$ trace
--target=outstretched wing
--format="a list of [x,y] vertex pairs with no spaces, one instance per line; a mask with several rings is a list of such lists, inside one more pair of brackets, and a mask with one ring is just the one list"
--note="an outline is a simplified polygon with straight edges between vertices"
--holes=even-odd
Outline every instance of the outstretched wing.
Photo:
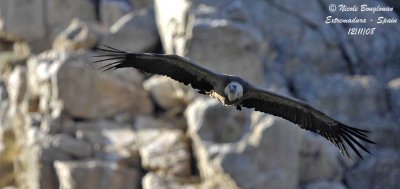
[[102,58],[92,63],[110,62],[98,69],[110,70],[128,67],[132,67],[141,70],[145,72],[167,76],[186,85],[191,84],[192,87],[203,92],[208,92],[213,90],[213,84],[219,80],[221,75],[215,73],[199,66],[189,61],[189,60],[176,55],[171,55],[147,53],[130,53],[106,46],[108,48],[97,48],[102,54],[93,57]]
[[349,155],[346,144],[354,150],[361,159],[362,157],[360,153],[355,146],[360,148],[369,153],[371,153],[356,139],[360,139],[369,143],[375,143],[367,138],[366,134],[368,131],[351,127],[343,124],[329,117],[325,114],[315,109],[303,102],[299,100],[275,94],[274,93],[254,88],[250,88],[246,93],[242,100],[241,105],[248,108],[253,108],[257,111],[268,113],[276,116],[281,117],[298,125],[302,128],[319,134],[321,135],[334,144],[341,150],[342,154],[346,153],[348,157]]

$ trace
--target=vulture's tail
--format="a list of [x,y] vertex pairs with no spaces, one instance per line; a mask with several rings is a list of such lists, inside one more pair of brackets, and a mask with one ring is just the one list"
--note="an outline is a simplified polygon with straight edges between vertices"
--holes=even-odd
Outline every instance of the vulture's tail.
[[100,70],[106,71],[124,67],[129,67],[128,63],[127,65],[127,60],[128,56],[131,56],[136,54],[126,52],[112,47],[105,45],[101,45],[104,47],[99,47],[93,48],[97,51],[102,52],[100,53],[102,54],[93,56],[93,57],[97,58],[101,58],[91,63],[102,63],[110,61],[110,63],[106,63],[106,64],[98,68]]

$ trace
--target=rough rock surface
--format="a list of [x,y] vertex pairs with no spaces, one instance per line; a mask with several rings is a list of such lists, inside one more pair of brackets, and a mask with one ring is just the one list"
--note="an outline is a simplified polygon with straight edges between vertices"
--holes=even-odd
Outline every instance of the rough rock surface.
[[304,134],[303,141],[300,152],[299,173],[299,183],[308,183],[319,180],[323,179],[330,180],[341,180],[345,169],[340,152],[336,147],[325,139],[312,133],[308,132]]
[[141,10],[126,14],[115,22],[109,29],[109,34],[102,39],[101,43],[129,52],[146,52],[150,51],[154,49],[158,42],[158,37],[157,30],[154,18],[154,12],[147,10]]
[[134,9],[152,8],[153,8],[154,4],[154,0],[130,0],[131,4],[132,4]]
[[394,115],[394,116],[398,118],[398,121],[400,121],[400,78],[398,78],[391,80],[388,84],[389,93],[389,97],[391,108],[393,109]]
[[[210,69],[229,74],[237,75],[257,84],[261,84],[263,79],[262,74],[262,62],[261,55],[265,45],[262,41],[262,37],[258,30],[247,25],[229,20],[223,17],[215,16],[216,7],[208,7],[209,2],[203,7],[199,1],[191,1],[178,0],[167,2],[160,0],[156,0],[155,4],[157,12],[157,23],[161,33],[161,38],[164,46],[167,53],[173,53],[190,58],[195,62]],[[173,12],[169,11],[171,5],[176,6],[179,10]]]
[[144,169],[166,175],[172,175],[180,177],[190,176],[192,174],[191,163],[191,159],[188,139],[182,130],[170,127],[174,124],[166,120],[154,120],[144,117],[139,117],[134,127],[137,129],[137,133],[139,144],[139,153],[141,157],[142,165]]
[[[213,100],[198,100],[189,106],[186,115],[188,120],[189,132],[193,140],[196,158],[199,162],[199,170],[201,176],[223,187],[258,188],[263,188],[267,187],[276,188],[295,188],[298,181],[298,176],[296,172],[298,165],[298,155],[300,147],[300,132],[289,123],[278,118],[268,116],[260,118],[260,120],[251,123],[249,112],[238,112],[232,108],[224,107]],[[226,130],[235,122],[241,125],[236,125],[235,128],[241,128],[245,129],[238,132]],[[208,130],[217,125],[221,128],[210,133]],[[230,124],[226,117],[231,117],[238,120]],[[290,141],[284,140],[283,136],[292,138]],[[225,116],[231,113],[236,114],[236,116]],[[249,129],[250,124],[254,125]],[[224,135],[229,134],[225,137],[220,137]],[[242,172],[246,172],[245,176]]]
[[45,14],[44,7],[45,9],[45,2],[42,0],[36,0],[24,2],[24,1],[4,0],[0,2],[0,31],[5,31],[12,34],[17,36],[32,43],[39,42],[46,39]]
[[362,162],[348,172],[347,172],[345,177],[347,184],[348,182],[349,189],[364,188],[368,189],[389,188],[398,189],[400,186],[400,181],[396,178],[400,178],[400,156],[398,151],[379,151],[378,153]]
[[70,50],[85,49],[89,49],[95,46],[95,45],[99,40],[100,36],[100,32],[99,29],[95,28],[95,26],[90,26],[84,22],[81,21],[77,19],[73,19],[70,24],[64,31],[57,35],[52,45],[53,49],[62,50]]
[[308,185],[303,188],[307,189],[347,189],[346,186],[339,182],[333,182],[323,181],[319,181]]
[[295,91],[297,91],[298,95],[307,101],[312,105],[329,115],[345,123],[351,124],[360,122],[362,120],[370,120],[374,118],[376,119],[388,111],[388,106],[385,99],[384,89],[374,76],[366,76],[344,77],[340,75],[333,75],[322,77],[317,80],[312,76],[305,76],[297,79],[295,83]]
[[182,84],[167,77],[163,76],[155,75],[148,79],[143,83],[145,89],[148,90],[151,95],[157,103],[159,105],[166,110],[168,110],[170,114],[175,114],[182,113],[184,109],[194,97],[193,90],[190,89]]
[[[43,102],[50,101],[51,106],[43,104],[40,108],[44,111],[47,109],[52,108],[51,105],[60,106],[61,102],[64,109],[73,116],[84,118],[107,117],[126,111],[131,111],[131,113],[148,113],[152,111],[152,105],[147,93],[141,90],[142,86],[137,86],[129,80],[125,80],[111,74],[99,74],[94,71],[90,70],[86,63],[90,61],[87,54],[70,54],[63,52],[50,51],[32,58],[28,61],[29,79],[32,88],[36,90]],[[132,71],[133,78],[139,78],[133,75],[138,72]],[[55,91],[48,91],[52,89]]]
[[55,166],[60,183],[60,188],[66,189],[87,188],[91,188],[106,189],[110,188],[121,189],[126,189],[128,188],[135,189],[139,188],[140,184],[140,172],[137,170],[124,167],[121,167],[114,163],[91,160],[88,161],[83,161],[79,162],[73,161],[56,161],[54,165]]
[[[348,24],[325,24],[326,16],[375,19],[382,16],[399,20],[397,4],[390,0],[384,0],[397,10],[386,12],[329,12],[328,7],[333,2],[325,0],[309,2],[268,0],[167,0],[88,0],[32,0],[28,1],[0,0],[0,188],[29,188],[38,189],[69,188],[120,188],[255,189],[259,188],[306,189],[323,188],[330,189],[377,188],[398,189],[400,140],[399,114],[400,41],[398,24],[378,25],[371,21],[363,26],[378,28],[373,36],[355,36],[347,34],[348,29],[360,25]],[[248,110],[238,111],[233,107],[227,107],[188,88],[177,87],[172,80],[139,72],[133,69],[114,70],[103,73],[86,64],[93,61],[91,47],[104,44],[127,51],[176,54],[190,58],[194,62],[217,71],[240,76],[258,86],[299,98],[346,124],[371,131],[368,136],[379,145],[367,145],[373,154],[365,154],[364,159],[342,157],[334,146],[322,138],[301,130],[293,124],[276,117]],[[334,4],[362,4],[386,6],[383,1],[367,0],[336,0]],[[80,22],[72,21],[76,17]],[[163,46],[159,45],[159,36]]]
[[51,145],[57,150],[75,157],[82,158],[89,157],[92,153],[92,147],[87,143],[83,141],[77,140],[70,136],[63,134],[57,134],[52,137]]
[[74,0],[68,1],[58,0],[44,1],[46,0],[21,1],[5,0],[0,2],[0,24],[0,31],[2,30],[15,35],[27,41],[36,48],[43,49],[50,46],[51,43],[55,36],[65,28],[70,23],[72,19],[77,18],[89,23],[94,23],[96,19],[95,9],[92,3],[88,0]]
[[231,107],[226,107],[220,104],[217,100],[205,98],[200,98],[192,103],[186,111],[186,115],[188,122],[190,134],[194,134],[193,139],[198,140],[205,141],[209,141],[215,143],[230,143],[239,141],[249,130],[251,125],[250,116],[250,112],[246,111],[240,112],[235,109]]
[[167,178],[157,174],[153,173],[149,173],[144,176],[142,184],[143,185],[143,189],[198,189],[203,188],[205,187],[201,187],[201,183],[197,180],[192,181],[188,179],[182,180],[184,179],[181,179]]
[[108,28],[113,25],[116,21],[122,17],[130,11],[130,7],[128,6],[126,1],[116,1],[104,0],[100,2],[100,15],[101,23],[103,27]]
[[45,18],[47,26],[50,31],[50,36],[49,40],[53,40],[56,35],[60,33],[63,29],[67,27],[73,18],[77,18],[89,24],[96,23],[96,17],[95,8],[90,0],[72,0],[68,1],[60,0],[52,0],[50,1],[46,1],[46,18]]

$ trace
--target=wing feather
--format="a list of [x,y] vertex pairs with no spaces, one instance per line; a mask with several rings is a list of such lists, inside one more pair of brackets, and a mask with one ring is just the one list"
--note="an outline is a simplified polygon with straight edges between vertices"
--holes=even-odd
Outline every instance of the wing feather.
[[298,125],[302,128],[319,134],[324,137],[338,147],[343,154],[349,155],[347,148],[348,145],[361,159],[362,156],[357,147],[369,153],[369,150],[362,145],[357,139],[370,143],[375,143],[368,139],[366,135],[368,131],[351,127],[341,123],[331,118],[325,114],[315,109],[303,102],[294,98],[286,97],[266,91],[260,90],[261,89],[250,88],[246,93],[242,100],[241,105],[248,108],[254,108],[255,110],[271,114],[276,116],[281,117]]
[[147,53],[130,53],[106,46],[108,48],[95,48],[104,54],[94,56],[102,59],[92,62],[95,63],[108,62],[100,68],[105,70],[108,70],[128,67],[132,67],[148,73],[150,73],[167,76],[186,85],[191,84],[193,88],[197,89],[201,91],[210,92],[213,88],[213,84],[217,82],[220,78],[220,75],[199,66],[191,62],[187,59],[175,55],[171,55]]

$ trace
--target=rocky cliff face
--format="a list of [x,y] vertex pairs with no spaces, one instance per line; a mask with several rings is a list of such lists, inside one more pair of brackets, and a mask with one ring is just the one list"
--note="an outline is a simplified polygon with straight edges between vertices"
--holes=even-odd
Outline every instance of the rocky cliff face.
[[[0,188],[54,189],[101,188],[138,188],[148,189],[165,188],[256,189],[271,188],[294,189],[316,189],[399,188],[400,166],[400,41],[398,24],[381,27],[374,36],[353,37],[344,32],[353,25],[329,25],[321,21],[329,14],[327,7],[332,3],[324,0],[312,2],[261,0],[246,1],[242,0],[157,0],[107,1],[71,0],[67,2],[59,0],[0,0]],[[95,46],[102,43],[128,51],[173,53],[187,57],[202,65],[220,72],[238,75],[262,87],[302,99],[335,118],[356,127],[371,130],[370,137],[379,144],[368,146],[373,153],[362,160],[353,155],[353,160],[343,157],[335,147],[320,136],[301,130],[295,125],[280,118],[249,110],[238,111],[231,107],[226,107],[212,99],[199,95],[190,88],[165,77],[146,74],[130,69],[102,72],[92,65]],[[385,6],[384,2],[353,0],[354,4],[370,3]],[[373,15],[399,18],[396,12],[377,13]],[[369,14],[349,13],[349,16],[371,16]],[[337,4],[348,2],[338,0]]]

